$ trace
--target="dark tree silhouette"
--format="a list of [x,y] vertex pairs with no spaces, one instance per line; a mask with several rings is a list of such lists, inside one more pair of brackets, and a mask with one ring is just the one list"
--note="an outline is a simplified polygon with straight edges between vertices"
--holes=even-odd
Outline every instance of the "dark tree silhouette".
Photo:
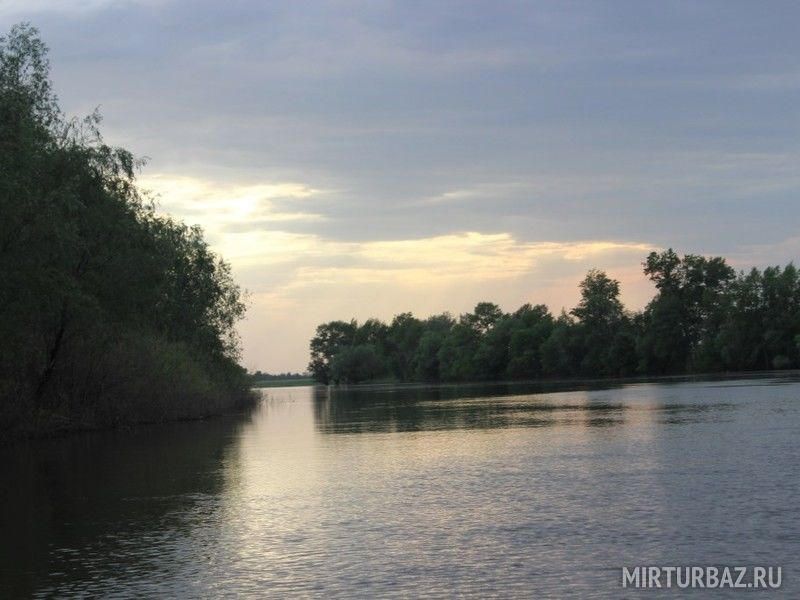
[[51,87],[46,48],[33,27],[17,24],[0,42],[0,334],[0,434],[199,416],[218,412],[248,397],[246,373],[238,366],[238,342],[233,325],[245,313],[240,292],[227,265],[210,251],[200,230],[159,215],[136,186],[135,175],[140,163],[126,150],[106,145],[100,134],[98,113],[80,121],[64,117]]
[[[793,264],[736,274],[722,257],[680,256],[671,250],[650,254],[644,263],[644,273],[656,284],[656,295],[641,313],[629,313],[621,303],[619,282],[598,270],[591,270],[580,283],[581,299],[573,310],[554,319],[545,305],[525,305],[508,315],[495,304],[483,302],[457,320],[445,314],[419,321],[409,313],[398,315],[388,327],[373,319],[361,326],[351,321],[351,331],[388,332],[351,337],[332,347],[326,364],[336,360],[337,352],[345,352],[349,362],[353,360],[352,348],[368,342],[371,354],[359,350],[368,366],[359,373],[358,380],[391,378],[403,381],[454,381],[655,375],[676,373],[800,368],[800,275]],[[340,322],[321,325],[312,343],[312,373],[320,345],[326,345],[328,328]],[[316,381],[329,383],[322,370]]]

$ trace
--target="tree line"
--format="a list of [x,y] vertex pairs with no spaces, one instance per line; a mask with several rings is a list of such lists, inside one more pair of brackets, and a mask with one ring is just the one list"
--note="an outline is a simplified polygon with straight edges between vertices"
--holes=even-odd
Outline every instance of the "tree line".
[[655,284],[656,294],[642,311],[626,311],[620,299],[620,283],[600,270],[591,270],[580,283],[580,302],[570,311],[554,316],[545,305],[525,304],[513,313],[504,313],[496,303],[480,302],[473,311],[454,318],[448,312],[419,320],[410,313],[397,314],[389,324],[376,319],[327,322],[318,326],[310,345],[309,371],[320,384],[356,383],[378,379],[433,382],[537,379],[544,378],[591,378],[799,368],[800,364],[800,274],[793,264],[737,273],[722,257],[707,257],[688,254],[681,256],[671,249],[650,253],[643,264],[644,274]]
[[99,131],[100,116],[95,113],[83,120],[69,119],[62,113],[50,82],[47,49],[32,26],[22,23],[0,39],[0,435],[191,417],[215,413],[249,399],[246,373],[237,363],[239,349],[234,325],[246,310],[228,264],[211,252],[200,229],[156,213],[154,204],[137,188],[135,177],[140,164],[128,151],[105,144]]

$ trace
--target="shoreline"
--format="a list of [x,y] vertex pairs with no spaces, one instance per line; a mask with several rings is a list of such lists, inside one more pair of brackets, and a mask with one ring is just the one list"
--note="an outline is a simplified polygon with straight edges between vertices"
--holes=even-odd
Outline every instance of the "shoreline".
[[397,388],[412,389],[418,387],[432,387],[436,388],[459,387],[505,385],[548,385],[561,386],[566,385],[619,384],[683,382],[706,380],[747,379],[758,379],[773,376],[787,377],[794,376],[800,377],[800,369],[782,370],[716,372],[668,375],[624,377],[594,378],[529,379],[525,380],[494,380],[425,382],[421,381],[391,382],[386,381],[351,384],[331,384],[311,383],[315,387],[327,388],[332,390],[343,389],[354,389],[361,390],[389,388]]

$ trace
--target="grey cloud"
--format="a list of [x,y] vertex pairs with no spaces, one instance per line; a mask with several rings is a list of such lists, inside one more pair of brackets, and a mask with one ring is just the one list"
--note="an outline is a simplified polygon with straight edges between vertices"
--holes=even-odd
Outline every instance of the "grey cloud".
[[[318,220],[277,221],[253,209],[244,220],[215,223],[211,239],[258,239],[262,231],[310,234],[321,243],[419,239],[468,231],[510,234],[517,242],[604,240],[632,241],[685,251],[728,254],[740,265],[785,262],[798,255],[800,105],[797,101],[800,5],[794,2],[735,3],[724,0],[663,2],[461,2],[343,0],[338,2],[169,0],[96,2],[15,0],[0,4],[0,29],[20,20],[33,20],[52,49],[53,78],[67,112],[82,114],[101,104],[107,140],[152,158],[146,172],[178,175],[229,186],[291,181],[321,191],[306,198],[270,198],[269,213],[321,215]],[[362,268],[365,260],[346,252],[308,251],[298,244],[295,255],[258,265],[255,249],[243,248],[249,261],[233,265],[243,284],[266,296],[286,288],[294,290],[288,310],[310,334],[317,319],[348,316],[354,292],[334,282],[312,293],[291,286],[302,269]],[[494,292],[511,306],[544,293],[558,308],[560,277],[575,278],[585,266],[557,261]],[[428,295],[386,297],[382,317],[401,310],[461,310],[485,295],[485,283],[444,295],[435,307]],[[286,319],[267,325],[276,308],[271,304],[244,330],[254,348],[271,338],[291,338],[299,325]],[[272,350],[275,368],[302,368],[305,341],[294,351]],[[632,264],[629,281],[641,281],[638,264]],[[620,265],[606,256],[600,267]],[[188,217],[204,218],[205,207]],[[372,261],[370,269],[392,268]]]
[[[6,26],[16,19],[32,18],[53,48],[54,78],[68,110],[83,113],[101,103],[108,139],[153,157],[148,172],[174,172],[229,181],[293,180],[331,192],[304,202],[302,210],[323,215],[321,222],[300,222],[280,227],[342,239],[397,239],[467,230],[508,231],[524,239],[639,238],[703,251],[732,250],[743,237],[765,245],[788,237],[799,215],[797,169],[800,104],[796,103],[798,39],[794,28],[800,8],[794,3],[774,3],[769,11],[754,5],[728,3],[554,2],[547,3],[375,2],[166,2],[54,3],[33,10],[18,2],[0,15]],[[455,202],[425,202],[455,189],[473,192]],[[275,204],[286,213],[297,209],[292,200]],[[274,227],[268,219],[240,227]]]

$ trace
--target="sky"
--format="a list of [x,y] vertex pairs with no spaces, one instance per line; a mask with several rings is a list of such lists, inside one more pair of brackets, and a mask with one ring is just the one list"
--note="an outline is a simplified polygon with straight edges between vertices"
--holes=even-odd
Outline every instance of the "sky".
[[318,323],[335,319],[390,318],[408,310],[420,316],[446,311],[459,315],[486,299],[511,312],[523,303],[547,303],[555,313],[578,302],[577,284],[589,268],[602,268],[621,282],[623,299],[630,309],[641,309],[653,294],[640,266],[649,251],[673,247],[679,252],[723,255],[738,269],[790,262],[800,256],[800,60],[800,3],[770,1],[558,2],[342,0],[338,1],[0,0],[0,30],[25,20],[37,27],[51,51],[52,79],[66,114],[85,115],[100,107],[106,141],[148,158],[139,183],[158,196],[160,210],[203,227],[212,248],[227,260],[248,296],[248,317],[239,325],[246,368],[272,372],[305,370],[309,342]]

